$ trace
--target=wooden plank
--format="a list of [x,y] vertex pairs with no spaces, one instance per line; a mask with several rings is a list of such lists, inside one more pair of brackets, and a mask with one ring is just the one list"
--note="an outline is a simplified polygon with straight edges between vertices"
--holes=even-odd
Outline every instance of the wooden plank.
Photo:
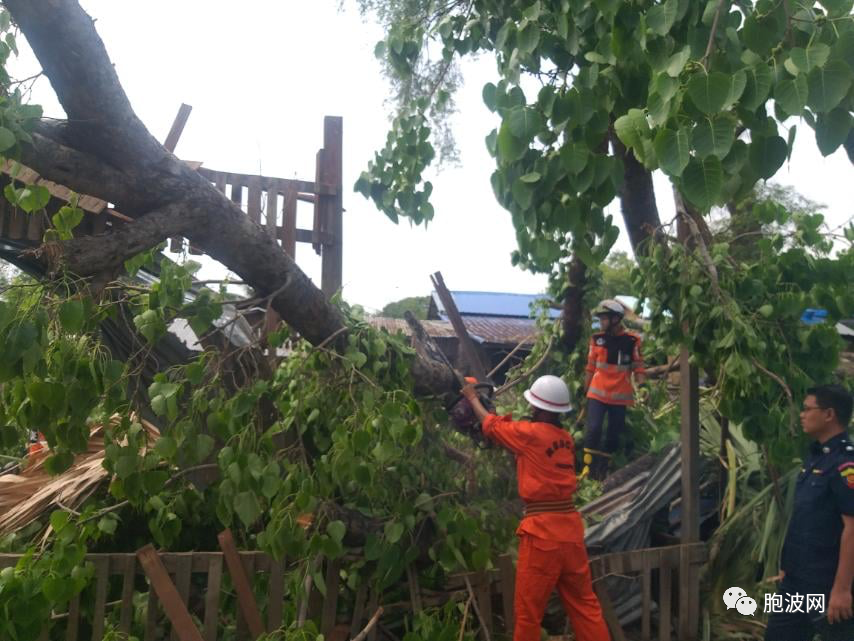
[[236,182],[242,184],[248,184],[249,179],[253,177],[259,178],[262,190],[266,190],[274,186],[282,193],[291,186],[295,187],[301,194],[310,194],[333,195],[337,194],[337,188],[333,185],[301,180],[262,176],[255,174],[242,174],[230,172],[223,172],[204,167],[200,167],[197,172],[212,182],[216,182],[218,173],[226,176],[227,182]]
[[437,271],[431,276],[431,280],[444,307],[458,340],[464,358],[468,366],[468,374],[477,378],[478,382],[485,382],[487,371],[482,362],[473,341],[468,333],[451,294],[444,282],[441,272]]
[[283,203],[282,226],[278,228],[282,246],[285,252],[293,259],[295,256],[295,248],[297,240],[296,232],[297,218],[297,192],[295,188],[291,187],[283,191]]
[[[313,234],[312,239],[312,247],[319,256],[321,253],[321,248],[320,233],[322,230],[322,221],[324,217],[327,200],[324,198],[317,198],[314,206],[312,230]],[[316,182],[321,182],[325,166],[323,159],[324,149],[319,149],[316,155]]]
[[[236,613],[236,641],[247,641],[250,637],[250,633],[246,619],[241,608],[239,606]],[[249,585],[251,590],[251,580],[255,573],[255,563],[256,557],[248,555],[238,552],[243,569],[249,581]],[[254,599],[254,590],[252,593]]]
[[663,556],[659,571],[659,641],[671,641],[671,608],[672,580],[671,565],[666,556]]
[[217,190],[224,194],[226,193],[226,174],[217,171],[213,180],[213,181]]
[[69,614],[66,631],[65,641],[77,641],[78,637],[79,615],[80,596],[78,594],[72,598],[69,604]]
[[124,633],[129,634],[132,620],[133,610],[133,597],[136,563],[136,558],[132,555],[122,555],[110,563],[111,567],[122,568],[122,574],[123,578],[122,585],[121,603],[119,631]]
[[217,641],[218,612],[221,584],[223,561],[223,557],[220,555],[209,559],[208,571],[208,579],[205,597],[204,632],[204,637],[205,641]]
[[515,586],[515,567],[511,555],[502,555],[498,560],[498,565],[500,572],[500,581],[502,597],[502,603],[506,634],[512,636],[514,627],[514,618],[513,614]]
[[92,641],[101,641],[103,635],[105,624],[105,612],[108,588],[109,586],[109,557],[101,557],[95,561],[95,577],[96,581],[95,594],[95,599],[92,624]]
[[[178,593],[183,604],[189,610],[189,598],[192,567],[192,553],[180,553],[176,558],[175,582]],[[173,641],[178,641],[177,634],[173,626],[172,635]]]
[[27,222],[26,219],[26,214],[22,211],[12,206],[10,214],[10,221],[8,235],[9,239],[20,239],[24,236]]
[[271,564],[269,577],[268,590],[267,623],[267,628],[268,632],[272,632],[282,626],[283,622],[284,586],[284,560],[277,561],[273,559]]
[[[171,153],[174,153],[176,147],[190,114],[192,107],[186,104],[182,103],[163,144],[164,148]],[[170,240],[170,251],[180,253],[183,249],[183,239],[180,237],[172,237]]]
[[174,153],[176,147],[192,110],[192,106],[182,103],[174,120],[169,132],[163,145],[169,153]]
[[327,201],[323,211],[324,215],[321,230],[331,235],[331,243],[322,245],[321,290],[329,297],[339,290],[343,283],[343,214],[342,187],[343,121],[341,117],[325,116],[324,121],[324,129],[323,180],[318,182],[334,185],[336,189],[336,194],[322,197]]
[[156,593],[153,586],[153,582],[149,580],[149,587],[146,620],[144,635],[144,641],[155,641],[156,629],[159,616],[159,604]]
[[226,529],[218,535],[219,546],[223,551],[224,556],[238,599],[240,609],[246,619],[252,638],[256,639],[264,633],[264,628],[259,610],[250,586],[249,581],[236,549],[231,529]]
[[[378,607],[381,595],[380,594],[379,589],[376,588],[371,590],[368,607],[368,614],[370,615],[376,611]],[[367,636],[367,641],[376,641],[377,633],[377,628],[375,625],[369,632]]]
[[651,584],[652,562],[652,555],[648,553],[644,555],[641,577],[642,603],[641,628],[641,637],[642,641],[650,641],[651,637],[651,626],[650,622],[651,616]]
[[483,623],[486,627],[488,632],[487,638],[491,638],[494,630],[492,609],[491,588],[491,583],[489,573],[481,571],[475,575],[475,582],[473,586],[478,603],[480,613],[483,619]]
[[327,560],[326,566],[325,581],[326,593],[321,612],[321,623],[320,632],[328,639],[336,623],[337,605],[339,593],[340,572],[341,562],[339,558],[334,560]]
[[355,597],[353,615],[350,628],[350,638],[355,637],[362,629],[362,623],[365,613],[365,608],[367,597],[368,588],[366,583],[362,583],[358,588]]
[[276,238],[278,223],[278,200],[279,194],[277,189],[273,188],[266,191],[265,221],[265,225],[268,235],[272,238]]
[[26,236],[28,240],[35,242],[39,242],[43,239],[45,215],[43,212],[35,212],[30,214],[27,223],[27,231]]
[[173,627],[177,631],[179,641],[204,641],[193,621],[185,605],[181,602],[179,593],[171,580],[156,551],[150,544],[137,551],[137,557],[145,574],[148,578]]
[[423,610],[420,587],[417,575],[417,571],[413,568],[412,563],[406,567],[407,580],[413,612],[419,613]]
[[262,191],[259,177],[251,177],[248,182],[247,213],[248,217],[257,224],[260,224]]
[[594,582],[593,587],[601,606],[603,617],[609,629],[613,641],[626,641],[626,638],[617,616],[612,602],[604,586],[604,580]]

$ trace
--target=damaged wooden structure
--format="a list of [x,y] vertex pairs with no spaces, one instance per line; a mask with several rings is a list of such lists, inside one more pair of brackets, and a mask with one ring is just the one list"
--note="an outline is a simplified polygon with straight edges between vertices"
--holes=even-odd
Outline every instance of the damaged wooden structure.
[[[343,234],[342,167],[343,121],[341,117],[325,116],[323,128],[323,145],[316,154],[316,169],[313,181],[234,173],[204,167],[202,162],[186,161],[188,165],[205,177],[221,192],[240,206],[249,218],[265,229],[291,258],[295,258],[297,243],[309,244],[321,258],[321,288],[328,298],[341,288],[343,276]],[[45,209],[31,214],[13,206],[4,198],[0,200],[0,243],[5,239],[36,245],[41,244],[45,231],[52,227],[52,218],[60,208],[70,203],[76,195],[65,186],[46,180],[33,170],[12,161],[6,161],[0,168],[0,189],[11,183],[22,186],[32,184],[46,187],[52,197]],[[133,221],[106,201],[80,193],[77,203],[84,213],[83,220],[75,230],[76,235],[108,234]],[[188,105],[182,105],[164,144],[170,152],[174,151],[191,109]],[[310,229],[297,227],[297,210],[300,202],[313,208],[313,223]],[[172,238],[169,247],[174,252],[187,251],[197,254],[202,253],[181,238]]]

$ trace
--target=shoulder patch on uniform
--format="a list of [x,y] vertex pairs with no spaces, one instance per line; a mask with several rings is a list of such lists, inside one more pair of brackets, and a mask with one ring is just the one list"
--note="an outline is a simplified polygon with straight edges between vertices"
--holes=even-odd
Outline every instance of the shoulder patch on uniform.
[[837,468],[842,478],[850,489],[854,490],[854,462],[849,461],[844,463]]
[[605,344],[605,340],[602,338],[597,338],[595,341],[596,345],[598,345],[600,346]]

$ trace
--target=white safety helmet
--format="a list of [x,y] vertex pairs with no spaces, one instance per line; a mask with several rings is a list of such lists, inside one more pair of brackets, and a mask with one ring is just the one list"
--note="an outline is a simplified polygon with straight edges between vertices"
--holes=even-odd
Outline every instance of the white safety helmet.
[[571,410],[570,395],[567,385],[559,377],[551,375],[545,375],[538,378],[529,389],[523,393],[524,398],[533,406],[550,412],[563,413]]
[[593,315],[615,314],[621,317],[625,315],[625,308],[618,301],[611,299],[602,300],[594,310]]

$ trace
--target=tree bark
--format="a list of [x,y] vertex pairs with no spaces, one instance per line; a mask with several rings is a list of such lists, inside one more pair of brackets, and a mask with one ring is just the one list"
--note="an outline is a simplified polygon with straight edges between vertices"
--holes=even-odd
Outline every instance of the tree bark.
[[583,333],[583,326],[585,318],[583,305],[584,288],[587,281],[586,264],[577,256],[573,256],[569,267],[568,276],[569,284],[564,295],[563,310],[563,345],[567,353],[574,351]]
[[661,224],[653,186],[652,175],[619,140],[616,134],[612,134],[611,139],[615,154],[624,162],[624,181],[619,194],[624,222],[635,257],[645,254],[648,239],[659,237]]
[[[119,231],[94,238],[80,238],[43,248],[44,252],[62,260],[67,268],[80,275],[99,275],[121,268],[127,258],[153,247],[172,235],[183,235],[203,251],[235,272],[261,296],[270,296],[271,306],[281,318],[312,344],[319,344],[335,334],[331,347],[346,345],[341,314],[272,238],[202,176],[171,154],[152,136],[134,112],[90,16],[73,0],[7,0],[4,4],[30,44],[67,115],[66,122],[43,121],[36,125],[32,144],[25,147],[21,159],[45,178],[113,203],[118,210],[135,220]],[[421,356],[414,365],[414,376],[422,393],[445,394],[454,385],[449,375]]]

